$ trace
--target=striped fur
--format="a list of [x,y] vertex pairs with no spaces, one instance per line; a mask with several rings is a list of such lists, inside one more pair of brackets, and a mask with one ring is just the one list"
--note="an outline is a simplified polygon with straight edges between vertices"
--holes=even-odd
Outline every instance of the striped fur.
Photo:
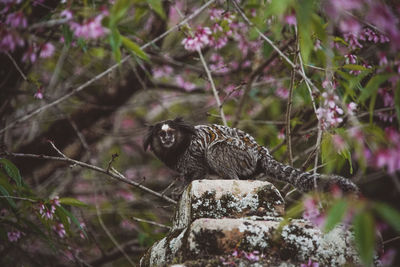
[[[331,186],[336,185],[346,192],[358,192],[357,186],[348,179],[338,176],[326,176],[318,174],[311,174],[281,163],[272,158],[267,148],[259,145],[252,136],[238,129],[219,125],[202,125],[192,126],[180,118],[164,121],[150,127],[144,143],[145,150],[149,146],[156,156],[168,166],[183,175],[187,181],[203,179],[209,174],[215,174],[224,179],[251,179],[260,174],[265,174],[274,179],[283,181],[291,184],[301,191],[305,192],[315,189],[314,183],[322,190],[329,190]],[[163,137],[174,134],[175,145],[163,145]]]

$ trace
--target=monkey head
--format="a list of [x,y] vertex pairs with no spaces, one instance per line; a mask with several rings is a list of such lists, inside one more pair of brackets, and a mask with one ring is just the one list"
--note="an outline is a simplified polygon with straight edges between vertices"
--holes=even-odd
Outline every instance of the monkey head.
[[193,134],[195,134],[195,127],[185,121],[179,117],[175,119],[163,121],[151,126],[149,126],[148,131],[144,139],[143,145],[145,152],[150,145],[150,148],[156,155],[159,158],[164,162],[169,161],[183,153],[190,144],[191,139]]

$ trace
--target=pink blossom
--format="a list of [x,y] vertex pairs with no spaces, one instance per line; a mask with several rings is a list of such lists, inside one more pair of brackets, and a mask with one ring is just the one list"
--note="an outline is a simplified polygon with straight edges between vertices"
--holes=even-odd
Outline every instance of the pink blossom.
[[216,33],[221,32],[223,32],[223,28],[219,25],[221,24],[215,23],[211,28],[212,32]]
[[391,248],[390,248],[382,255],[380,259],[381,261],[381,266],[384,267],[388,267],[393,266],[394,260],[396,256],[397,252],[395,249]]
[[13,13],[12,13],[8,15],[6,19],[6,23],[12,27],[19,28],[26,28],[27,26],[27,20],[24,15],[22,11],[17,12]]
[[224,10],[215,8],[211,8],[209,12],[210,14],[210,19],[213,20],[218,20],[222,18],[222,13],[223,15]]
[[175,80],[178,86],[182,87],[185,91],[189,91],[189,92],[195,89],[196,88],[195,84],[185,81],[182,76],[181,77],[180,75],[176,77]]
[[284,140],[285,138],[285,128],[282,128],[279,133],[277,137],[279,138],[277,139]]
[[260,258],[258,254],[260,253],[257,251],[252,251],[254,252],[250,252],[248,253],[244,252],[246,258],[250,261],[259,261]]
[[281,99],[285,99],[284,100],[288,98],[289,94],[289,90],[286,88],[282,87],[278,87],[276,91],[275,90],[275,95],[281,98]]
[[34,98],[39,99],[43,99],[43,94],[40,88],[39,88],[34,95]]
[[353,54],[348,54],[344,56],[346,59],[346,64],[356,64],[357,62],[357,57]]
[[344,34],[343,35],[344,39],[349,45],[350,49],[362,48],[363,47],[358,40],[358,38],[355,34],[351,33],[346,33]]
[[336,107],[336,103],[334,102],[338,101],[338,96],[333,94],[329,94],[326,92],[324,92],[323,94],[322,92],[322,96],[324,100],[324,105],[327,106],[332,109]]
[[378,91],[378,93],[383,100],[385,108],[386,107],[390,107],[394,106],[395,102],[394,98],[394,94],[393,89],[389,88],[380,88]]
[[223,48],[228,42],[228,38],[226,36],[222,36],[216,39],[212,38],[213,39],[210,39],[211,43],[211,47],[212,46],[216,49],[218,50],[219,49]]
[[356,20],[350,17],[341,20],[339,26],[340,29],[342,33],[351,33],[356,36],[361,31],[361,27],[360,23]]
[[385,133],[388,140],[394,144],[399,144],[400,140],[400,133],[393,128],[393,127],[389,127],[385,129]]
[[288,14],[290,15],[286,15],[284,18],[285,23],[289,24],[287,25],[293,25],[294,27],[297,23],[296,17],[295,14]]
[[354,112],[357,108],[357,104],[353,102],[349,102],[351,103],[347,104],[347,110],[350,115],[354,115]]
[[377,43],[379,41],[379,37],[378,36],[373,30],[369,28],[365,28],[363,32],[361,32],[360,37],[361,40],[366,41],[371,41],[375,43]]
[[66,231],[63,224],[61,223],[56,223],[52,228],[60,238],[64,238],[66,235]]
[[321,40],[317,39],[316,38],[314,45],[314,49],[315,51],[320,50],[322,49],[321,42]]
[[319,267],[319,263],[317,262],[313,262],[311,261],[313,260],[309,259],[307,264],[301,264],[300,267]]
[[30,45],[23,55],[22,57],[22,61],[25,62],[31,61],[29,62],[34,63],[36,61],[37,57],[36,52],[37,54],[37,48],[35,44],[31,44],[33,45]]
[[73,13],[69,10],[64,10],[60,13],[60,17],[63,18],[68,19],[66,20],[71,20],[73,17]]
[[17,242],[21,237],[21,232],[17,230],[16,231],[8,232],[7,231],[8,240],[11,242]]
[[223,15],[223,19],[227,21],[228,23],[232,23],[235,18],[235,15],[229,12],[225,12]]
[[358,127],[353,127],[349,129],[349,133],[351,137],[355,138],[359,143],[362,143],[364,140],[364,136],[362,130]]
[[322,227],[325,221],[325,216],[320,212],[317,201],[313,198],[312,197],[308,197],[303,200],[304,213],[303,211],[303,218],[308,220],[314,224],[319,227]]
[[59,198],[59,196],[55,196],[51,201],[50,199],[50,204],[53,206],[61,206]]
[[10,31],[4,28],[0,27],[0,51],[8,51],[13,52],[17,46],[23,46],[25,42],[24,41],[19,35],[16,31]]
[[54,45],[52,43],[48,42],[48,43],[43,44],[41,48],[40,55],[41,58],[47,58],[51,57],[54,53],[55,49]]
[[189,36],[183,39],[182,43],[187,51],[194,51],[199,50],[205,46],[209,44],[210,40],[211,30],[207,27],[201,28],[203,27],[198,27],[197,31],[195,32],[194,36]]
[[154,67],[153,70],[153,78],[157,79],[165,77],[170,77],[170,76],[173,72],[173,68],[167,65],[163,65],[165,66],[158,67]]
[[338,134],[334,134],[332,137],[332,140],[335,147],[338,152],[339,150],[339,152],[345,149],[346,148],[346,144],[344,139],[339,135]]
[[375,161],[376,167],[380,168],[387,167],[388,174],[389,173],[394,173],[398,170],[400,169],[400,146],[398,146],[393,148],[387,149],[380,149],[375,155]]
[[101,22],[104,16],[103,14],[100,14],[95,17],[88,20],[81,24],[74,22],[70,22],[70,26],[75,36],[79,38],[83,38],[87,40],[92,39],[97,39],[105,35],[107,31],[102,25]]
[[236,86],[232,84],[231,84],[227,86],[225,90],[227,94],[233,97],[238,97],[242,95],[243,95],[243,90],[239,90],[242,88],[240,86]]
[[380,52],[378,53],[379,59],[379,65],[382,66],[387,65],[388,63],[387,56],[386,58],[386,53],[382,52]]

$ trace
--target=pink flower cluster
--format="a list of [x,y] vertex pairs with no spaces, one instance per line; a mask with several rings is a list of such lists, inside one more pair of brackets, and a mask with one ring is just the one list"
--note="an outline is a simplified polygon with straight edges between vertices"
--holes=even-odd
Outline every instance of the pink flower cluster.
[[228,42],[229,37],[233,36],[233,32],[232,29],[236,23],[234,21],[236,17],[232,14],[221,9],[212,8],[210,11],[210,18],[213,22],[212,28],[206,27],[198,27],[195,33],[183,39],[182,43],[187,51],[195,51],[204,47],[210,46],[216,49],[220,49],[224,47]]
[[374,161],[376,168],[382,168],[386,167],[389,174],[390,173],[394,173],[398,170],[400,170],[400,133],[393,128],[386,128],[386,136],[389,141],[391,146],[387,148],[382,148],[376,151]]
[[303,213],[303,218],[308,220],[318,227],[322,228],[325,222],[325,213],[324,215],[320,209],[320,208],[316,199],[315,199],[311,196],[307,196],[303,201],[304,212]]
[[319,267],[319,263],[317,262],[313,262],[310,258],[307,263],[308,264],[301,264],[300,267]]
[[154,67],[152,71],[153,73],[153,78],[157,79],[165,77],[170,77],[173,72],[173,68],[167,65],[163,65],[165,66],[158,67]]
[[184,89],[184,90],[189,92],[194,90],[196,87],[196,85],[190,82],[184,80],[184,79],[181,75],[177,75],[175,79],[176,84]]
[[338,96],[333,94],[329,94],[325,91],[322,95],[323,101],[323,105],[322,105],[316,110],[318,118],[321,123],[321,128],[323,129],[327,129],[331,127],[335,127],[343,121],[343,118],[340,116],[344,113],[341,108],[337,106],[336,101],[340,100],[339,99]]
[[[395,103],[394,96],[394,87],[392,88],[379,88],[378,93],[383,102],[384,107],[394,107]],[[396,116],[395,112],[388,111],[384,112],[385,111],[381,111],[377,113],[377,114],[380,119],[385,122],[393,122]]]
[[200,50],[204,47],[208,45],[210,41],[210,36],[212,32],[211,32],[210,28],[206,27],[203,27],[205,28],[199,26],[193,36],[189,36],[183,39],[182,44],[183,44],[185,49],[189,51],[195,51]]
[[254,262],[259,261],[262,256],[259,251],[256,250],[251,252],[247,252],[235,249],[231,256],[233,256],[237,258],[245,258],[250,261]]
[[76,37],[86,39],[86,40],[93,39],[97,39],[104,36],[107,32],[107,29],[102,26],[101,22],[105,15],[101,13],[93,18],[87,20],[80,24],[76,22],[70,22],[70,26]]
[[66,235],[66,231],[64,225],[61,223],[56,223],[56,224],[52,226],[52,228],[60,238],[64,238]]
[[7,232],[7,236],[9,241],[12,242],[16,242],[20,239],[22,235],[20,231],[16,230],[16,231]]
[[210,60],[211,64],[209,66],[211,70],[212,71],[216,73],[224,74],[228,72],[229,72],[229,68],[227,67],[227,63],[225,63],[223,57],[216,53],[213,53],[210,58]]
[[49,206],[42,202],[39,203],[39,214],[43,217],[41,218],[45,218],[49,220],[52,220],[56,209],[56,206],[60,206],[60,203],[59,198],[57,195],[55,198],[49,201],[50,207]]

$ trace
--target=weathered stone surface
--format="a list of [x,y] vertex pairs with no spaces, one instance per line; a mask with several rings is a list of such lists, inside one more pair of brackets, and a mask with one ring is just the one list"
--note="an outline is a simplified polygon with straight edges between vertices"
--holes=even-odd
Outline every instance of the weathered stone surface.
[[141,259],[140,266],[165,266],[169,265],[182,266],[221,266],[232,264],[239,266],[298,266],[309,261],[318,262],[320,266],[341,266],[347,264],[358,266],[360,262],[353,244],[353,236],[351,232],[338,226],[326,235],[308,221],[300,219],[292,219],[289,223],[283,224],[284,202],[277,189],[270,183],[261,181],[213,180],[195,181],[185,190],[177,207],[173,223],[173,227],[166,237],[154,244]]
[[309,258],[323,266],[341,266],[347,263],[355,265],[360,265],[358,257],[353,245],[353,238],[352,233],[341,228],[337,227],[327,234],[323,234],[319,229],[306,220],[295,219],[283,227],[281,232],[277,231],[282,219],[272,217],[267,220],[256,220],[265,218],[253,217],[246,219],[234,219],[230,218],[216,219],[196,219],[187,230],[183,230],[175,238],[172,234],[155,244],[147,254],[151,255],[141,262],[141,266],[159,266],[164,264],[209,259],[219,260],[217,256],[222,256],[221,261],[228,259],[235,250],[247,252],[257,251],[261,254],[258,263],[276,261],[294,263],[307,263]]
[[282,216],[284,213],[284,201],[279,192],[271,183],[263,181],[225,180],[196,180],[191,183],[183,193],[174,217],[173,224],[173,230],[182,229],[188,226],[195,220],[199,218],[221,218],[225,217],[232,218],[238,218],[255,215],[260,216]]

